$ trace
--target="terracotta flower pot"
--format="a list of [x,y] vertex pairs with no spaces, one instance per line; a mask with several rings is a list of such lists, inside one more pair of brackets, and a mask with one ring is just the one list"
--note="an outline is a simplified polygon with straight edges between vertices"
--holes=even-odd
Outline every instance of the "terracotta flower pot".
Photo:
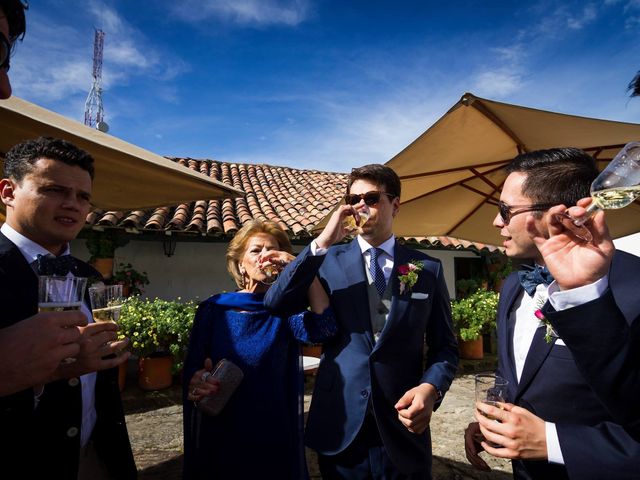
[[322,345],[303,345],[302,348],[302,355],[304,356],[308,356],[320,358],[322,354]]
[[110,279],[113,274],[113,270],[114,258],[95,258],[93,261],[93,265],[96,270],[106,279]]
[[469,359],[476,360],[483,359],[483,340],[482,335],[476,339],[468,341],[464,341],[460,339],[458,343],[459,345],[460,358],[465,359]]
[[138,384],[141,389],[146,390],[159,390],[169,388],[172,384],[173,379],[171,371],[172,363],[172,357],[168,356],[160,356],[144,357],[139,359],[138,370]]

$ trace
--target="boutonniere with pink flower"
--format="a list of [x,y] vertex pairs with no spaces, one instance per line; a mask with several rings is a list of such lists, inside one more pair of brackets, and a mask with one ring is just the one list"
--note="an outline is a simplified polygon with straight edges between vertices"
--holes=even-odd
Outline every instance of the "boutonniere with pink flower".
[[547,343],[551,343],[554,338],[559,338],[558,334],[554,329],[550,322],[546,317],[542,311],[542,308],[546,302],[545,300],[541,300],[538,303],[538,309],[534,313],[537,319],[546,327],[545,340]]
[[416,283],[418,279],[418,273],[422,270],[424,266],[423,262],[416,260],[411,260],[409,263],[399,266],[398,269],[399,274],[398,278],[400,282],[400,294],[404,293],[405,289],[410,292],[412,288]]

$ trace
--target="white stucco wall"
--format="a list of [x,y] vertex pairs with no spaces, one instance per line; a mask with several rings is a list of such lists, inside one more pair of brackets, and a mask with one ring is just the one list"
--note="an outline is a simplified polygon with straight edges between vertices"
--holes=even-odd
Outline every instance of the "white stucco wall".
[[[164,256],[161,240],[155,241],[131,241],[125,246],[116,251],[115,263],[131,263],[136,270],[147,272],[150,283],[145,289],[144,296],[171,299],[179,297],[183,299],[204,299],[213,294],[223,291],[231,291],[235,289],[235,284],[226,270],[225,261],[226,243],[178,242],[173,257]],[[430,250],[426,253],[442,261],[450,296],[454,296],[454,257],[478,257],[473,252],[441,250]],[[89,255],[83,240],[75,240],[71,246],[74,256],[88,261]],[[294,253],[300,252],[305,246],[294,245]]]

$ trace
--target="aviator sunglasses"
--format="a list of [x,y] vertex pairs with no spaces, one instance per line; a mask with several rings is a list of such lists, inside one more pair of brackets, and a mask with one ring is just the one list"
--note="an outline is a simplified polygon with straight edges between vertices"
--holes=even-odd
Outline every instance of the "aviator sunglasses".
[[[556,204],[544,204],[522,205],[515,205],[511,206],[501,201],[498,202],[499,213],[504,225],[508,225],[513,216],[523,213],[535,211],[543,211],[548,209],[554,206]],[[512,213],[512,209],[520,209],[513,211]]]
[[363,199],[367,206],[374,206],[380,201],[381,195],[385,195],[391,198],[395,198],[395,196],[391,194],[385,192],[375,191],[370,191],[363,194],[346,194],[344,197],[346,204],[351,205],[356,205]]

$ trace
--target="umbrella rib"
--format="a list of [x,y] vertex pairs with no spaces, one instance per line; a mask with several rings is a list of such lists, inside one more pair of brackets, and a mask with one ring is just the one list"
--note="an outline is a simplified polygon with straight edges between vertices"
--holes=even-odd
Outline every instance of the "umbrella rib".
[[528,150],[524,143],[519,138],[502,120],[485,105],[480,99],[475,99],[478,100],[469,105],[475,108],[497,126],[508,136],[515,142],[519,154],[523,153],[528,151]]
[[[463,223],[480,209],[484,203],[490,203],[489,199],[493,200],[492,196],[500,187],[496,187],[490,194],[484,194],[481,192],[476,192],[484,196],[484,200],[478,204],[478,205],[447,232],[447,236],[451,235],[455,230],[457,228]],[[467,185],[461,185],[464,187],[470,189]]]

